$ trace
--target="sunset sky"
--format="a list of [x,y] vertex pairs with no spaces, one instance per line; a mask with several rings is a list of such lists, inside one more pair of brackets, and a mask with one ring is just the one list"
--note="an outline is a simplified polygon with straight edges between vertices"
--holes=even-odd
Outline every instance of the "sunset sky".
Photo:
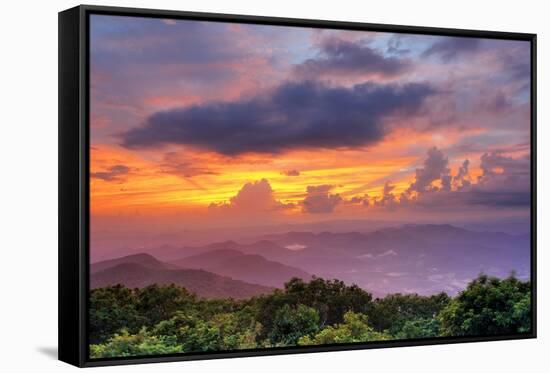
[[437,220],[529,215],[530,84],[529,42],[224,23],[92,15],[90,28],[91,106],[91,225],[98,235],[115,225],[142,233],[158,234],[161,226],[184,229],[304,222],[337,219],[377,219],[413,220],[420,216]]

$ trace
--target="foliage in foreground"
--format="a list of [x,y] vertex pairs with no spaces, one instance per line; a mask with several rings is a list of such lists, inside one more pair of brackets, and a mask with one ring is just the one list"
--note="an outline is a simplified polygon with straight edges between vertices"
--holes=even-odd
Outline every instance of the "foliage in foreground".
[[503,280],[482,275],[469,284],[466,290],[462,292],[438,315],[441,322],[441,335],[448,336],[488,335],[503,334],[511,334],[529,332],[531,328],[530,316],[531,312],[531,302],[530,283],[520,281],[513,277]]
[[92,358],[131,356],[305,345],[348,343],[445,336],[473,336],[523,333],[531,330],[530,283],[521,281],[512,276],[504,280],[481,275],[468,285],[466,289],[453,298],[444,293],[430,296],[394,294],[378,299],[356,286],[347,286],[341,281],[316,278],[307,283],[299,279],[290,280],[282,290],[276,290],[270,294],[245,300],[222,299],[214,300],[202,299],[175,285],[165,286],[152,285],[142,289],[128,289],[120,285],[92,290],[90,310],[90,352]]

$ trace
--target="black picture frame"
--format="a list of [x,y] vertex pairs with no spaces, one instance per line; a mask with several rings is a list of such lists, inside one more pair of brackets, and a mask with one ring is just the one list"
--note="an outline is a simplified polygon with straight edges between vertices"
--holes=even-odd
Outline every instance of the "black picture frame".
[[[377,24],[335,21],[268,17],[113,7],[81,5],[59,13],[59,169],[59,274],[59,336],[59,360],[82,367],[240,357],[395,347],[537,338],[536,307],[536,278],[536,200],[536,107],[537,97],[536,74],[536,34]],[[321,28],[373,31],[517,40],[529,41],[531,46],[531,241],[532,331],[522,334],[470,337],[453,337],[345,344],[304,347],[293,347],[201,353],[104,359],[93,359],[88,358],[87,321],[89,286],[89,124],[89,18],[90,14],[98,14],[244,23]]]

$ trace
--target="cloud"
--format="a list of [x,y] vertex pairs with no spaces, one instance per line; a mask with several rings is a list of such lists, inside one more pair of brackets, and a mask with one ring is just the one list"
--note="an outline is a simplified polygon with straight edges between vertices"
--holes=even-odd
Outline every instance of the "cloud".
[[378,258],[390,256],[397,256],[398,254],[395,250],[391,249],[390,249],[375,255],[371,253],[361,255],[357,256],[357,258],[366,259]]
[[124,165],[118,165],[110,167],[107,171],[95,172],[90,173],[90,177],[100,179],[107,182],[116,181],[120,181],[130,172],[130,168]]
[[[235,61],[248,55],[238,43],[227,44],[228,40],[235,35],[228,31],[228,24],[218,23],[209,23],[181,20],[173,21],[168,28],[164,19],[125,17],[102,15],[91,16],[91,24],[90,33],[92,52],[92,62],[109,71],[124,72],[124,67],[133,66],[137,63],[157,68],[161,64],[165,66],[181,64],[208,64],[214,61]],[[148,74],[142,74],[145,78]]]
[[189,156],[175,152],[169,152],[164,155],[163,161],[160,165],[162,172],[173,174],[183,177],[188,178],[200,175],[218,175],[217,171],[207,166],[204,166],[200,161]]
[[388,116],[405,116],[416,113],[421,107],[426,97],[435,92],[429,85],[418,83],[411,83],[403,85],[366,83],[356,85],[350,88],[334,87],[311,81],[284,83],[269,93],[255,98],[232,102],[214,102],[155,113],[149,117],[141,127],[134,128],[122,134],[122,146],[129,148],[154,148],[169,144],[189,145],[227,155],[237,155],[250,152],[263,153],[274,153],[297,148],[324,148],[355,147],[373,144],[381,140],[386,132],[383,120]]
[[370,202],[370,198],[368,194],[364,194],[363,196],[355,196],[351,198],[350,198],[348,202],[352,204],[359,204],[366,207],[369,206]]
[[[161,19],[99,15],[93,15],[90,19],[90,98],[94,114],[107,116],[111,120],[107,137],[113,132],[122,132],[142,122],[150,112],[212,100],[230,100],[255,92],[263,86],[273,86],[292,66],[276,52],[283,43],[285,30],[273,26],[239,25],[246,32],[236,32],[233,24],[218,22],[200,22],[189,20],[177,20],[168,25]],[[104,139],[104,131],[96,131],[96,139]]]
[[458,190],[471,186],[471,182],[469,173],[469,169],[470,161],[466,159],[459,168],[457,175],[453,177],[453,187]]
[[327,75],[343,76],[354,75],[358,75],[364,78],[369,76],[392,77],[399,75],[408,69],[411,63],[407,60],[391,56],[387,57],[377,50],[366,45],[364,41],[350,41],[337,38],[327,38],[321,42],[319,46],[320,50],[318,57],[309,59],[294,67],[295,73],[299,76],[309,78]]
[[483,173],[478,179],[477,183],[472,185],[469,196],[469,202],[473,204],[493,206],[503,206],[507,207],[520,206],[529,206],[531,199],[531,190],[530,192],[531,178],[530,159],[528,156],[515,158],[496,152],[482,154],[480,167]]
[[398,254],[397,252],[392,249],[391,249],[377,255],[377,257],[393,256],[397,256]]
[[289,176],[299,176],[300,174],[300,172],[299,171],[295,169],[290,169],[292,170],[286,170],[281,172],[282,175]]
[[491,207],[493,208],[528,207],[531,199],[528,189],[522,190],[503,188],[499,190],[493,190],[483,187],[477,187],[472,188],[470,191],[460,192],[453,192],[452,199],[447,203],[450,204],[454,199],[454,201],[463,205],[473,205]]
[[[456,175],[452,179],[453,189],[427,187],[424,192],[419,194],[414,201],[417,206],[433,208],[457,208],[477,205],[496,208],[501,207],[527,207],[530,203],[530,161],[529,157],[514,158],[498,152],[484,153],[480,158],[480,167],[482,171],[482,175],[478,177],[477,182],[473,183],[469,175],[469,159],[463,162]],[[447,159],[441,154],[436,157],[439,161],[439,170],[444,169],[442,159]],[[440,174],[440,180],[443,184],[443,179],[451,176],[445,171]]]
[[448,167],[448,158],[443,153],[443,152],[435,147],[428,150],[427,157],[424,162],[422,168],[417,168],[414,182],[408,187],[408,192],[424,193],[434,191],[440,189],[432,184],[435,180],[441,180],[441,189],[448,191],[450,190],[450,184],[451,180],[450,175],[450,170]]
[[405,35],[403,34],[395,34],[388,40],[386,52],[390,54],[399,55],[399,56],[409,54],[411,50],[407,48],[403,47],[403,39]]
[[302,203],[304,212],[316,214],[317,213],[329,213],[333,212],[335,208],[338,204],[342,202],[342,199],[339,194],[329,194],[330,190],[333,189],[333,185],[321,185],[317,186],[307,186],[307,194]]
[[[410,183],[408,188],[398,197],[393,193],[394,186],[388,181],[384,184],[381,197],[371,199],[370,208],[381,207],[391,210],[399,208],[453,210],[458,210],[475,206],[481,206],[495,208],[528,207],[530,203],[530,157],[513,158],[500,152],[485,153],[480,158],[480,167],[483,173],[474,181],[469,173],[470,161],[467,159],[463,161],[456,174],[452,176],[448,166],[449,160],[442,151],[434,147],[428,150],[427,156],[422,167],[416,170],[415,179]],[[355,197],[348,201],[356,204],[359,200]]]
[[493,152],[489,153],[486,153],[481,156],[481,162],[480,167],[483,173],[480,177],[480,182],[485,183],[489,179],[499,178],[508,182],[514,182],[525,179],[529,177],[529,166],[530,162],[529,158],[525,157],[517,159],[507,156],[499,152]]
[[399,201],[393,193],[392,193],[395,187],[390,181],[386,181],[384,185],[381,197],[373,201],[373,205],[378,206],[386,207],[390,209],[397,207]]
[[209,207],[210,211],[215,212],[225,212],[245,214],[262,214],[272,212],[283,209],[293,207],[293,204],[284,204],[275,199],[272,187],[266,178],[258,181],[246,183],[238,192],[235,196],[231,197],[228,202],[218,203],[212,203]]
[[436,42],[430,47],[422,53],[422,57],[438,56],[443,62],[449,62],[460,55],[473,53],[477,51],[480,45],[480,40],[476,38],[452,37],[447,36]]

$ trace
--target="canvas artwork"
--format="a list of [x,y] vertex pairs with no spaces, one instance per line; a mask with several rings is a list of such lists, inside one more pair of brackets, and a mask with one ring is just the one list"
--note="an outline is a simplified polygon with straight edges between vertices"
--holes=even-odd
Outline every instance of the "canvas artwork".
[[366,31],[153,17],[91,14],[89,20],[89,250],[88,351],[91,359],[266,350],[322,346],[531,333],[531,47],[529,41]]

